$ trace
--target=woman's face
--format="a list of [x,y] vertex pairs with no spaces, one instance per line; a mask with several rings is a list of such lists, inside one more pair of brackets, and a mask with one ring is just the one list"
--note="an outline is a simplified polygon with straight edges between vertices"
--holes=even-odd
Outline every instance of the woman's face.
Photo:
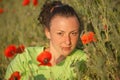
[[76,17],[68,17],[56,16],[51,20],[50,29],[51,30],[45,30],[46,34],[46,35],[50,41],[50,48],[51,52],[52,52],[62,55],[66,56],[70,54],[74,49],[76,46],[78,40],[79,34],[79,23]]

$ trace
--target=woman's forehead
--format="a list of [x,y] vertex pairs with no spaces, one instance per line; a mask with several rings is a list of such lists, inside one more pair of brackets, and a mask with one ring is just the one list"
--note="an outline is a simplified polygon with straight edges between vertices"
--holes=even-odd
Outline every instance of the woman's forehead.
[[51,29],[55,28],[53,29],[64,29],[62,30],[70,28],[75,29],[77,29],[79,26],[79,22],[76,17],[72,16],[70,17],[56,16],[56,17],[52,19],[50,27]]

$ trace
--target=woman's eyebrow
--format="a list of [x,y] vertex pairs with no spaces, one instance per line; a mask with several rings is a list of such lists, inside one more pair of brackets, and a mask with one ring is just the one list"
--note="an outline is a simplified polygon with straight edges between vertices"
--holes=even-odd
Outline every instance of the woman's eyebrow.
[[60,32],[66,32],[63,30],[57,30]]
[[[69,32],[79,31],[80,30],[76,29]],[[57,30],[60,32],[66,32],[63,30]]]
[[79,29],[78,29],[76,29],[70,32],[79,31]]

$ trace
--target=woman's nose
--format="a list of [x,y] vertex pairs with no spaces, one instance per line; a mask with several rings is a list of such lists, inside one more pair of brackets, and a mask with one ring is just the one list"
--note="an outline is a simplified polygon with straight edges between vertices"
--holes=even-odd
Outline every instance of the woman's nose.
[[71,40],[70,35],[67,35],[65,39],[65,42],[67,45],[71,45]]

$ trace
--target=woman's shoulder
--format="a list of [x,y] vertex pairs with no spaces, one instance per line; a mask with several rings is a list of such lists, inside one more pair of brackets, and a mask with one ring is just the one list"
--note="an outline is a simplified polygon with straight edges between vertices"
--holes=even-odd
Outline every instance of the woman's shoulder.
[[34,60],[32,61],[36,60],[37,55],[43,51],[44,49],[44,47],[40,46],[36,47],[26,47],[23,53],[17,54],[17,56],[13,59],[15,60],[19,60],[20,58],[21,61],[25,61],[26,59],[29,60]]
[[71,56],[77,56],[75,55],[81,56],[79,55],[83,56],[81,55],[86,55],[86,54],[83,50],[77,49],[75,49],[71,54]]
[[11,62],[11,64],[17,63],[16,62],[21,64],[30,62],[35,63],[37,63],[36,56],[37,58],[38,54],[42,52],[44,48],[45,47],[40,47],[42,46],[38,47],[26,47],[23,53],[17,54],[13,59]]
[[87,59],[87,55],[84,51],[79,49],[75,49],[71,54],[72,55],[68,56],[74,59],[85,60]]
[[36,46],[34,47],[27,47],[26,46],[25,51],[41,51],[45,48],[42,46]]
[[44,50],[44,47],[42,46],[37,46],[33,47],[26,47],[24,52],[21,54],[25,55],[26,53],[26,55],[31,54],[38,54]]

